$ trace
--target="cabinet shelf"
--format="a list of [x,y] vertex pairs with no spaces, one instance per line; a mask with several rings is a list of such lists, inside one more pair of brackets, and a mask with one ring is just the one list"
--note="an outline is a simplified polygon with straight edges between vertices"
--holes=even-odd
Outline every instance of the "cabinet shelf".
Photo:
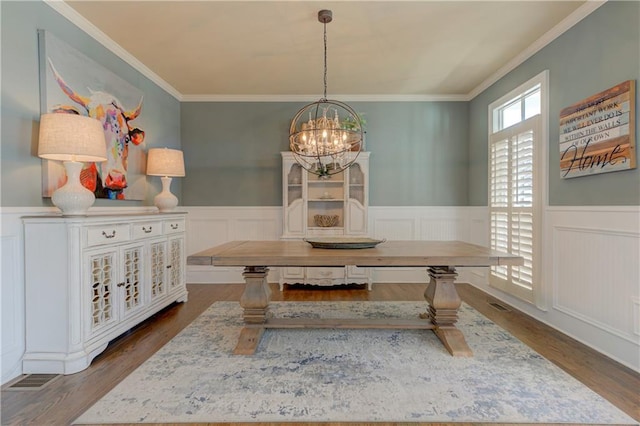
[[316,199],[310,199],[307,201],[312,202],[344,202],[344,199],[340,198],[318,198]]
[[342,230],[345,228],[342,226],[325,227],[315,226],[308,226],[307,229],[310,230],[320,230],[324,231],[329,230]]

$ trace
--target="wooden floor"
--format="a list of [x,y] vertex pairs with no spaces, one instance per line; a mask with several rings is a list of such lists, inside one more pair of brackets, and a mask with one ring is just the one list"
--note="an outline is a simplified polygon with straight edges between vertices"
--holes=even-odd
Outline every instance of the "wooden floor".
[[[243,285],[229,285],[188,285],[189,302],[173,305],[111,343],[105,351],[95,359],[90,367],[82,372],[57,378],[39,390],[7,390],[7,384],[2,388],[1,411],[1,425],[68,425],[159,349],[214,302],[239,300]],[[502,311],[491,305],[492,299],[470,285],[460,284],[458,290],[463,300],[635,419],[640,422],[640,375],[539,322],[507,306],[508,311]],[[378,284],[370,291],[360,287],[328,289],[288,286],[281,293],[274,284],[272,300],[299,301],[371,300],[382,301],[423,300],[424,284]],[[349,423],[349,425],[364,425],[372,423]],[[289,426],[296,426],[304,423],[288,423]],[[338,425],[341,423],[326,423],[326,425]],[[433,425],[444,425],[444,423],[429,423]],[[249,423],[256,426],[262,423]],[[374,423],[379,426],[386,424]]]

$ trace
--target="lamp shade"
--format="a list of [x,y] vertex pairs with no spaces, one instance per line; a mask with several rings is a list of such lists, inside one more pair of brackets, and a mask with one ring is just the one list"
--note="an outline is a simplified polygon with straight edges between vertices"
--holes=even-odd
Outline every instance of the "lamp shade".
[[93,118],[76,114],[58,113],[48,113],[41,116],[39,136],[38,156],[45,159],[64,161],[91,162],[99,162],[106,161],[106,145],[103,128],[100,122]]
[[181,177],[185,176],[185,170],[184,165],[183,152],[179,150],[166,148],[153,148],[148,150],[147,167],[146,174],[153,176]]

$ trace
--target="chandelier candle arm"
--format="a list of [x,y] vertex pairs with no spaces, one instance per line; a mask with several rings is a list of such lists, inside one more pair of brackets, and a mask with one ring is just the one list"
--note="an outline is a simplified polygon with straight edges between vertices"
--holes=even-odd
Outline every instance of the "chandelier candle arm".
[[311,173],[325,177],[341,172],[353,164],[363,147],[363,136],[362,121],[356,112],[348,105],[339,101],[327,99],[327,45],[326,24],[332,21],[332,12],[328,10],[320,10],[318,14],[318,20],[324,25],[324,97],[319,100],[300,109],[291,122],[290,131],[290,148],[297,162],[305,169]]

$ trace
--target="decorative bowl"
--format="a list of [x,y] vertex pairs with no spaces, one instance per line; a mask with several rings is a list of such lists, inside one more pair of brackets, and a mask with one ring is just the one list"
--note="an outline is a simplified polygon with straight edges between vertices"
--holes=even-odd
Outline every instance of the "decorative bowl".
[[317,226],[322,227],[333,227],[339,224],[339,216],[337,215],[324,215],[318,214],[314,216],[314,221]]
[[343,237],[337,236],[335,237],[326,237],[304,238],[303,240],[309,243],[313,248],[332,249],[354,249],[373,248],[377,245],[386,241],[386,239],[378,240],[365,237]]

